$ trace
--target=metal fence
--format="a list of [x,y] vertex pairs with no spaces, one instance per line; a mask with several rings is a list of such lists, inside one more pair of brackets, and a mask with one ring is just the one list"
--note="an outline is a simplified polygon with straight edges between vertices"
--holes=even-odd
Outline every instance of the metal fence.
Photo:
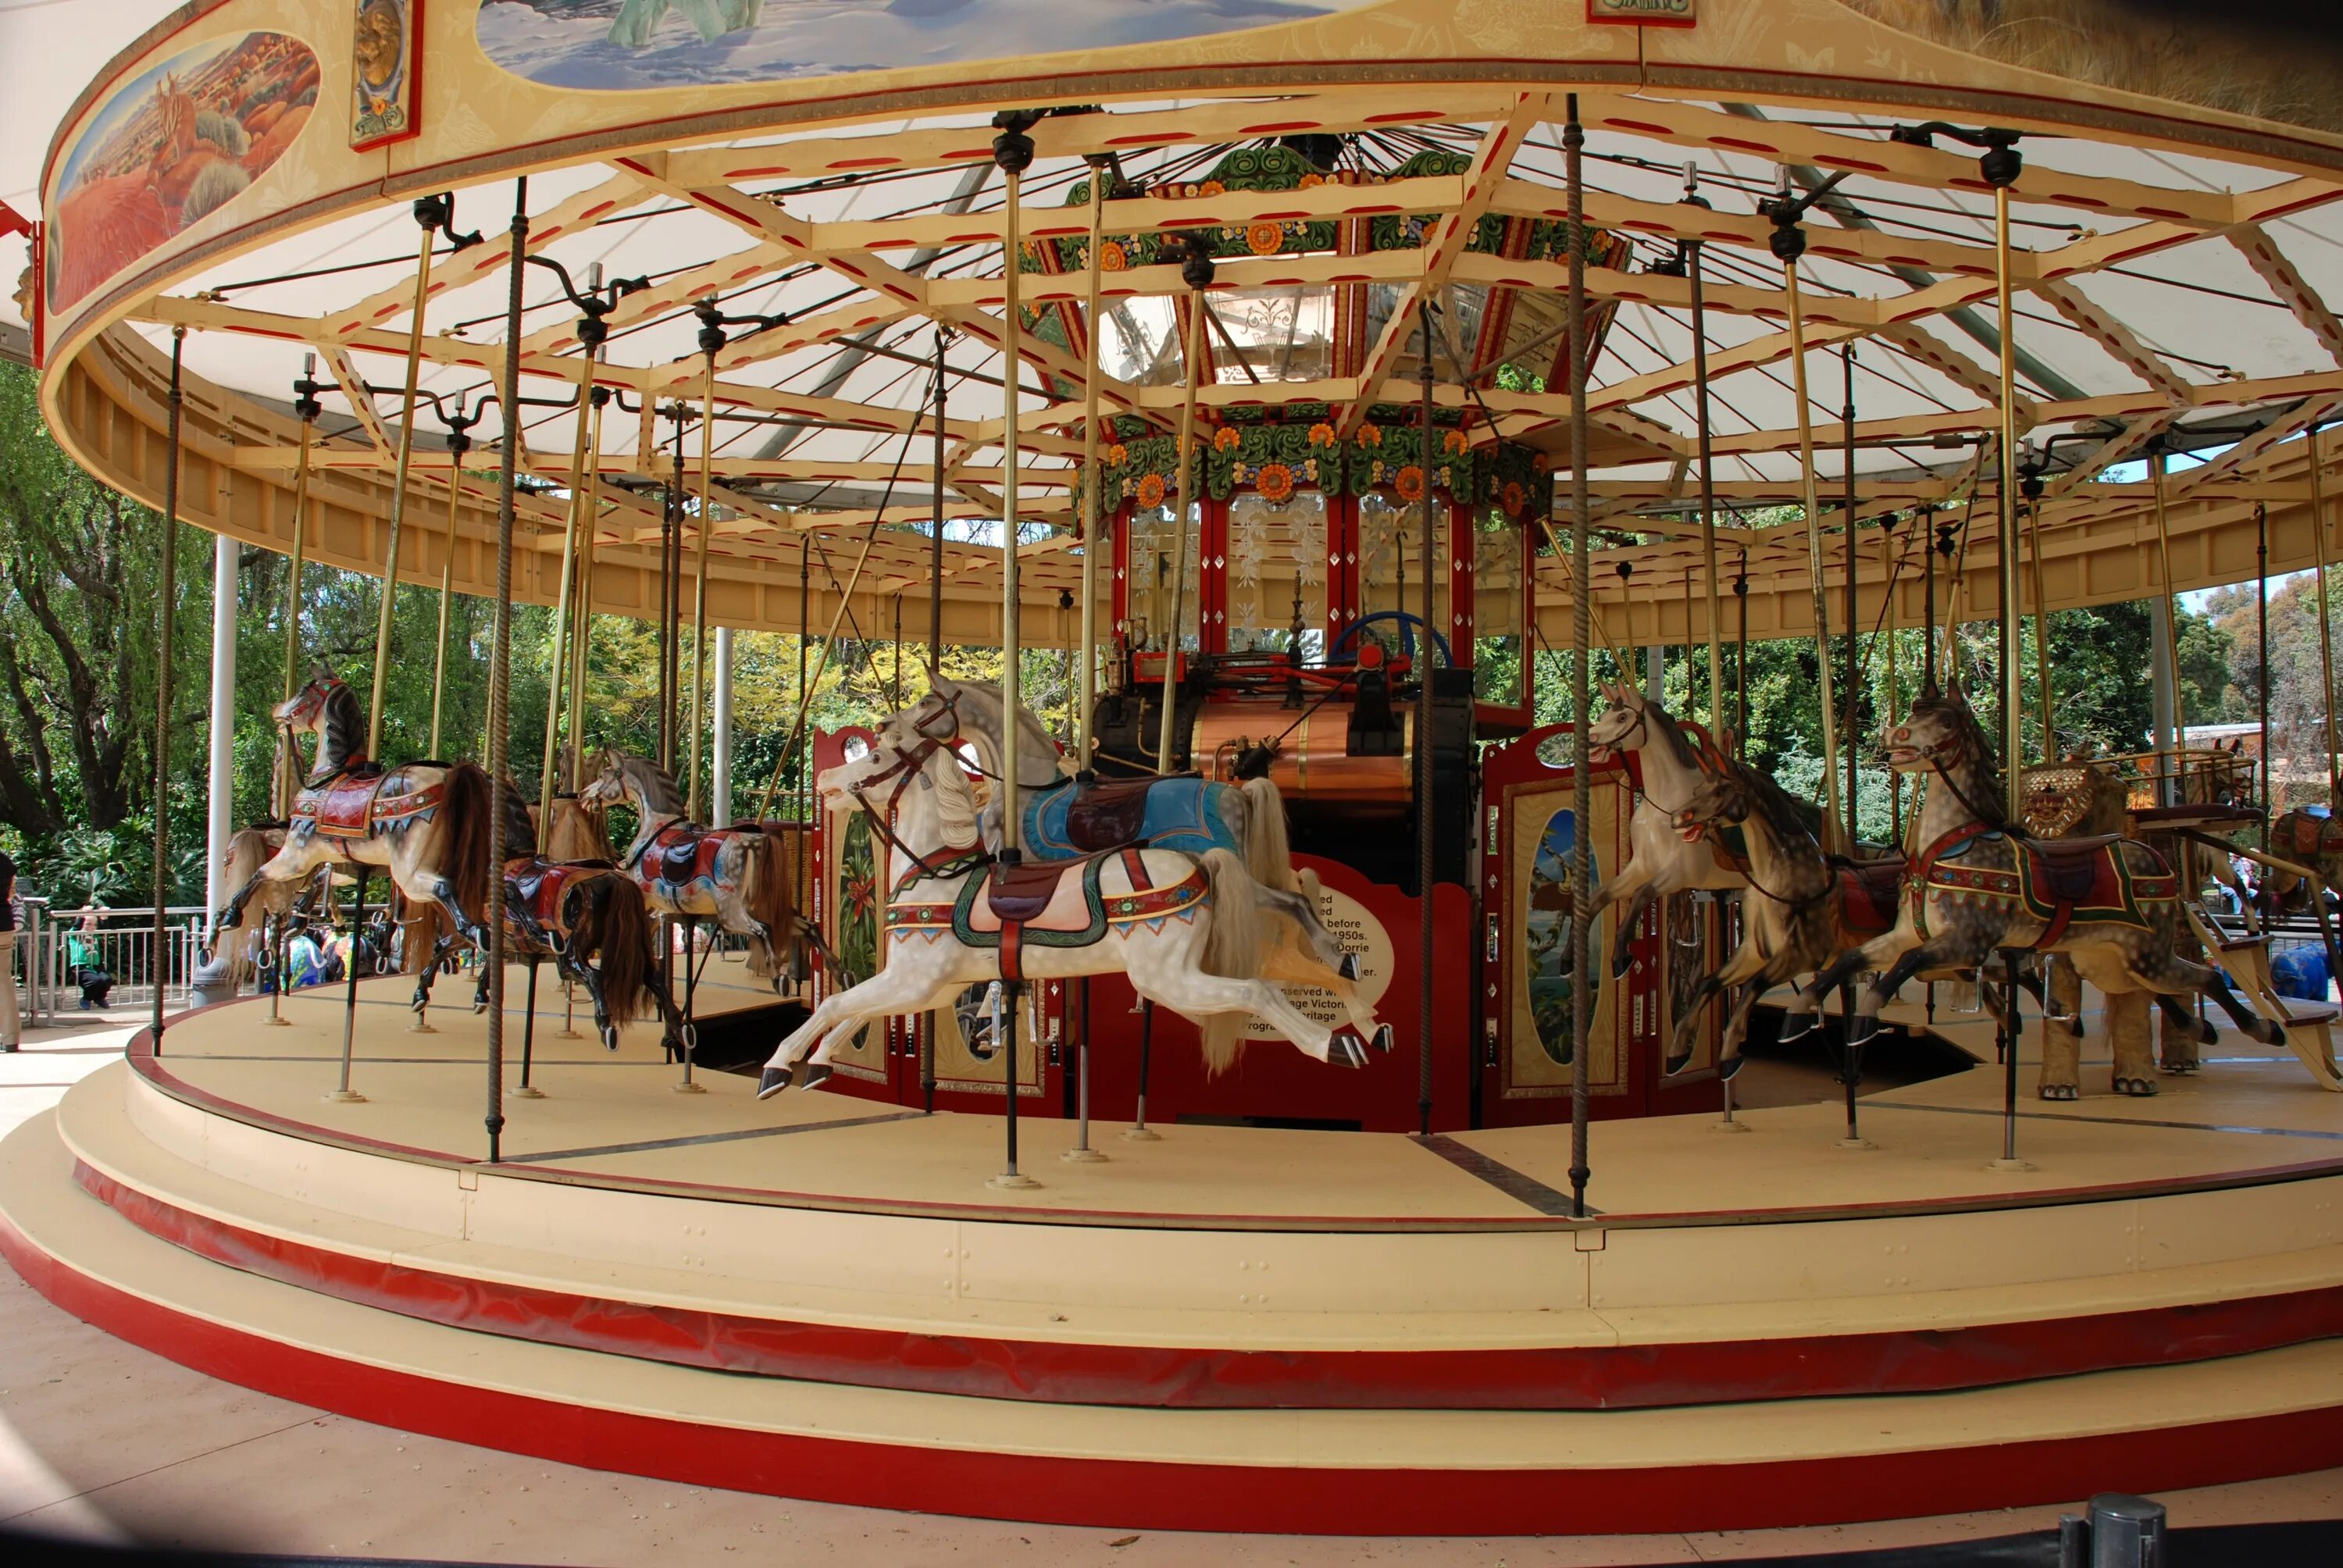
[[200,963],[206,911],[199,906],[168,907],[158,962],[152,909],[55,910],[45,899],[21,900],[23,917],[15,939],[9,979],[17,988],[20,1014],[28,1025],[79,1010],[85,979],[101,974],[111,981],[103,988],[108,1009],[151,1006],[156,983],[162,984],[166,1006],[188,1000],[190,979]]

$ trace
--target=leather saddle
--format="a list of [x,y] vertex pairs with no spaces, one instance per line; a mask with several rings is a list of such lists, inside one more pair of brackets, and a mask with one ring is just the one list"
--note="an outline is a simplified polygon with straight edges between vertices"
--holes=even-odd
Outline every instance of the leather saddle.
[[1067,841],[1084,853],[1104,852],[1138,840],[1143,833],[1150,793],[1159,780],[1143,779],[1074,784],[1077,793],[1066,810]]
[[2064,905],[2085,903],[2100,890],[2110,847],[2120,841],[2117,835],[2058,839],[2033,839],[2023,841],[2023,851],[2028,858],[2034,891],[2046,900]]
[[1901,855],[1876,859],[1855,860],[1835,856],[1832,862],[1844,923],[1849,931],[1876,935],[1892,929],[1896,922],[1900,896],[1910,865]]
[[[1004,926],[1040,922],[1059,899],[1062,879],[1071,872],[1081,881],[1093,864],[1118,851],[1113,848],[1073,859],[1021,861],[1014,865],[992,864],[987,873],[985,893],[988,910]],[[1133,867],[1134,877],[1144,877],[1141,868]]]

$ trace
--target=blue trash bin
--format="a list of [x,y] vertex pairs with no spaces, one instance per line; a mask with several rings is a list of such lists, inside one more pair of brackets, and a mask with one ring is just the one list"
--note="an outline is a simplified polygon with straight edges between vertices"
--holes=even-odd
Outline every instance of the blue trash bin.
[[2331,975],[2328,956],[2322,945],[2305,943],[2288,946],[2274,952],[2270,961],[2278,993],[2292,1000],[2327,1000]]

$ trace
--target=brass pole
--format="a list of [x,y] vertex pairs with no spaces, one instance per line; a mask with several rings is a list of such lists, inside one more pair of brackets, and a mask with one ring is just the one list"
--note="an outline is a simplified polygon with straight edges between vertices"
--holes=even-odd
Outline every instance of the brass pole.
[[596,350],[589,345],[581,351],[570,481],[570,503],[564,538],[553,634],[539,781],[539,837],[550,834],[552,804],[556,790],[563,693],[573,662],[569,656],[574,582],[579,535],[588,518],[584,500],[591,430],[589,420],[591,392],[594,386]]
[[[1002,440],[1002,668],[1001,690],[1005,739],[999,765],[1001,856],[1012,862],[1021,855],[1021,748],[1015,738],[1021,708],[1021,630],[1020,619],[1019,537],[1020,384],[1021,380],[1021,248],[1019,236],[1023,165],[1012,159],[1003,165],[1005,186],[1002,262],[1004,293]],[[1011,1081],[1006,1087],[1012,1105],[1017,1087]],[[1016,1174],[1013,1144],[1008,1175]]]
[[[174,326],[167,399],[167,462],[160,544],[160,568],[154,765],[152,887],[154,908],[148,965],[153,991],[149,1044],[155,1056],[162,1055],[169,952],[166,931],[170,824],[170,746],[173,711],[176,605],[176,557],[184,399],[181,365],[186,327]],[[0,974],[0,983],[13,984],[13,979]]]
[[2317,595],[2319,623],[2323,709],[2326,740],[2326,765],[2322,770],[2329,786],[2329,803],[2343,803],[2343,788],[2338,788],[2337,777],[2338,734],[2335,695],[2336,684],[2328,598],[2329,546],[2324,503],[2322,465],[2318,422],[2314,421],[2306,437],[2309,503],[2318,575]]
[[[447,658],[453,568],[457,548],[457,520],[461,491],[461,450],[453,450],[451,457],[442,570],[438,590],[430,737],[428,754],[434,760],[441,758],[442,723]],[[451,446],[462,437],[451,437]]]
[[[1901,707],[1897,663],[1896,598],[1897,561],[1892,516],[1881,528],[1884,586],[1882,627],[1885,638],[1886,698],[1880,716],[1883,728],[1894,725],[1900,716]],[[1886,771],[1890,789],[1891,844],[1902,844],[1901,795],[1901,774],[1891,769]]]
[[1799,445],[1799,453],[1809,557],[1823,751],[1824,819],[1835,832],[1843,829],[1845,819],[1840,795],[1837,728],[1831,667],[1832,656],[1819,499],[1814,463],[1814,443],[1805,339],[1795,255],[1784,261]]
[[1695,240],[1687,245],[1694,355],[1695,415],[1700,484],[1703,563],[1706,578],[1707,640],[1710,685],[1710,728],[1713,738],[1725,734],[1721,642],[1722,616],[1715,533],[1712,444],[1702,266],[1703,246]]
[[691,733],[689,759],[688,809],[693,821],[702,820],[702,775],[707,650],[706,594],[713,520],[710,505],[715,362],[712,355],[708,361],[704,390],[693,611],[692,687],[689,706]]
[[[416,404],[436,228],[426,223],[421,235],[412,316],[409,327],[400,427],[389,512],[385,566],[369,704],[367,757],[374,759],[378,752],[398,574],[402,527],[413,445]],[[518,440],[517,422],[508,409],[508,442]]]
[[1087,345],[1084,398],[1082,578],[1079,637],[1079,705],[1076,715],[1074,759],[1078,770],[1088,771],[1092,764],[1092,709],[1095,705],[1097,675],[1095,653],[1098,558],[1102,545],[1099,427],[1100,412],[1100,300],[1104,198],[1110,166],[1104,158],[1091,160],[1091,226],[1084,314]]
[[1192,287],[1189,302],[1189,328],[1182,358],[1186,385],[1175,455],[1173,578],[1172,598],[1164,635],[1161,726],[1155,763],[1159,774],[1172,772],[1181,634],[1186,588],[1189,512],[1198,475],[1194,444],[1200,355],[1203,347],[1203,297],[1201,287]]
[[598,511],[598,469],[604,413],[608,400],[598,387],[592,401],[592,427],[588,448],[590,460],[586,467],[578,498],[580,521],[578,552],[575,628],[571,637],[571,666],[568,680],[569,711],[567,728],[567,780],[573,789],[580,784],[583,767],[584,693],[590,648],[596,535]]
[[[2008,186],[1998,183],[1995,187],[2001,387],[1999,459],[2001,674],[2006,809],[2009,822],[2023,819],[2022,747],[2023,682],[2020,663],[2020,617],[2018,569],[2016,379]],[[2009,1003],[2015,1016],[2015,995]]]

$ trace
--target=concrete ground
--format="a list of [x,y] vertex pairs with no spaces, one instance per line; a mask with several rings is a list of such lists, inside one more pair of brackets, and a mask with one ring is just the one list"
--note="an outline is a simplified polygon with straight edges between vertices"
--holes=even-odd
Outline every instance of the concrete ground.
[[[1385,1539],[1255,1537],[1147,1533],[969,1521],[771,1498],[600,1473],[397,1432],[239,1389],[116,1341],[61,1312],[0,1266],[0,1528],[89,1540],[308,1555],[345,1554],[541,1564],[720,1563],[759,1555],[793,1563],[930,1564],[1112,1563],[1121,1568],[1182,1564],[1473,1563],[1503,1568],[1691,1563],[1936,1543],[2044,1530],[2055,1525],[2058,1506],[1842,1527],[1629,1537]],[[0,1058],[0,1132],[48,1107],[80,1076],[116,1058],[133,1026],[68,1019],[59,1027],[27,1032],[23,1051]],[[2177,1526],[2343,1516],[2343,1468],[2288,1479],[2164,1494]],[[1826,1069],[1756,1060],[1745,1074],[1753,1103],[1834,1095]]]

